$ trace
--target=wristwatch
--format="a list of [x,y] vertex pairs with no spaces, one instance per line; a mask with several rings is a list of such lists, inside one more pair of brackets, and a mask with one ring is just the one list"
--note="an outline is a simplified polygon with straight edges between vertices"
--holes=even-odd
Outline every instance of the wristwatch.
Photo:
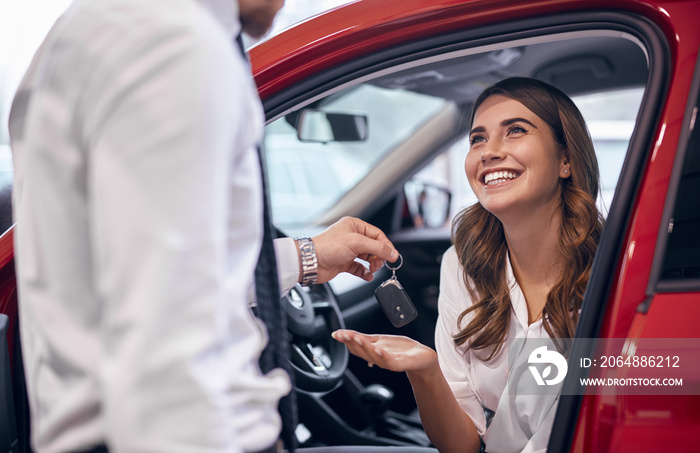
[[318,277],[318,262],[316,250],[313,241],[307,237],[302,237],[300,238],[295,238],[299,248],[301,259],[302,275],[301,286],[307,287],[317,283]]

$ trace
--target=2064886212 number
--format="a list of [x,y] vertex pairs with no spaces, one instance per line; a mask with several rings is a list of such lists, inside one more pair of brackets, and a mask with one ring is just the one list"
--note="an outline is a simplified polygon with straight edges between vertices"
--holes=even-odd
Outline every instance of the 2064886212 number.
[[632,357],[614,356],[600,356],[600,367],[615,367],[620,368],[624,367],[641,368],[679,368],[679,356],[636,356]]

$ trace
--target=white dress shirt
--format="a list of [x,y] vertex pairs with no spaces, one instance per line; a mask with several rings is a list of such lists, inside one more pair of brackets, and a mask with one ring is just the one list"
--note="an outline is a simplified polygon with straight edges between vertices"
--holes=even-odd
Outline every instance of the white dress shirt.
[[[10,118],[15,170],[14,205],[16,262],[23,352],[31,411],[33,448],[46,453],[79,450],[106,442],[112,452],[234,452],[259,450],[271,444],[279,435],[278,399],[289,391],[289,378],[279,369],[261,377],[257,361],[266,340],[264,329],[251,317],[247,298],[261,244],[261,184],[256,146],[262,134],[263,114],[247,64],[231,42],[240,29],[236,0],[77,0],[57,22],[36,55],[18,91]],[[283,286],[292,286],[298,277],[298,261],[292,240],[280,247]]]
[[[462,409],[470,416],[485,444],[486,451],[501,453],[546,451],[558,400],[557,395],[509,395],[506,389],[509,373],[509,364],[508,350],[513,338],[550,338],[540,320],[528,325],[528,314],[526,301],[521,289],[514,277],[510,261],[507,261],[507,278],[512,306],[510,323],[505,345],[491,361],[486,362],[479,358],[480,352],[469,350],[463,345],[455,347],[453,336],[460,331],[457,322],[459,315],[473,303],[465,286],[463,268],[459,262],[455,248],[451,247],[444,255],[442,260],[438,319],[435,338],[440,367]],[[488,428],[484,408],[496,411]],[[465,327],[473,317],[471,313],[461,321]]]

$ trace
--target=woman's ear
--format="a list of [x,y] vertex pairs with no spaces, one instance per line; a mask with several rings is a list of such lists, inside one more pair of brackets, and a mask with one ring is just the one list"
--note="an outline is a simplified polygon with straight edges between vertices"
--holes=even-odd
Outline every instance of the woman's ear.
[[562,156],[562,158],[560,166],[560,172],[559,174],[560,178],[568,178],[572,175],[571,174],[570,164],[566,156]]

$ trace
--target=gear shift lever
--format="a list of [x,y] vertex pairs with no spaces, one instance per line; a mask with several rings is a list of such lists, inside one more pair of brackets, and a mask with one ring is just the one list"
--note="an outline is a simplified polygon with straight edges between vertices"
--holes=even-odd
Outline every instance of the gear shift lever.
[[394,393],[388,388],[379,384],[371,384],[362,390],[359,395],[371,417],[374,420],[382,419],[387,410],[388,406],[394,397]]
[[364,404],[364,406],[371,419],[374,429],[378,436],[401,440],[413,444],[425,446],[429,446],[430,442],[422,429],[411,426],[409,422],[399,414],[389,411],[388,407],[394,397],[394,393],[388,388],[380,384],[372,384],[363,389],[359,394],[360,399]]

